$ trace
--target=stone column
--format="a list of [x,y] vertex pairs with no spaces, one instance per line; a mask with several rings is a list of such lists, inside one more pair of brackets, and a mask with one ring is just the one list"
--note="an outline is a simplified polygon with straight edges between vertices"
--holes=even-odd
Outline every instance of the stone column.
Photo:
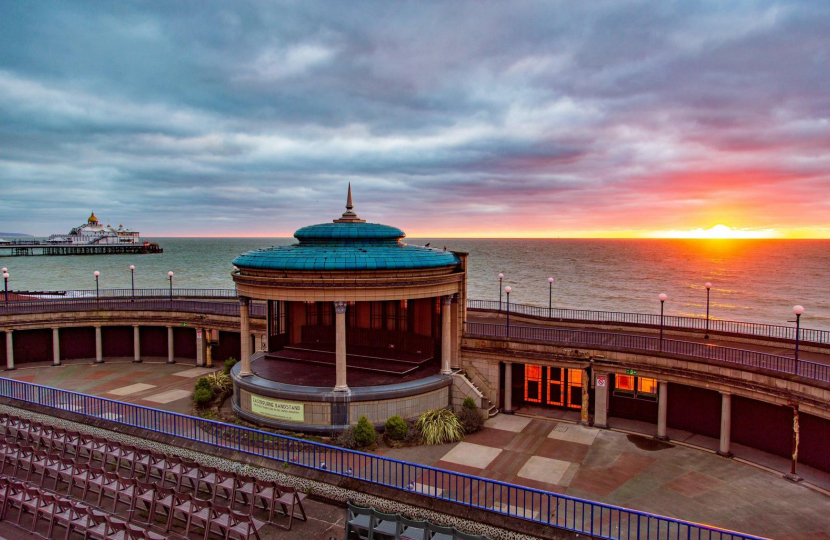
[[59,328],[56,327],[52,329],[53,347],[53,366],[61,366],[60,353],[60,347]]
[[13,330],[6,330],[6,346],[7,370],[14,370],[15,368],[14,358],[13,337]]
[[442,365],[441,374],[448,375],[452,373],[450,365],[452,353],[452,339],[451,334],[452,330],[451,319],[452,295],[447,295],[442,298],[442,333],[441,337],[442,357]]
[[608,387],[610,383],[608,373],[594,373],[595,381],[595,404],[594,427],[605,429],[608,428],[607,418],[608,408]]
[[512,362],[505,362],[504,392],[504,406],[503,413],[508,414],[513,414],[512,405]]
[[720,440],[718,454],[725,457],[732,457],[731,448],[731,394],[727,393],[721,393],[722,398],[721,409]]
[[141,363],[140,338],[140,328],[138,325],[134,325],[134,358],[133,363]]
[[168,363],[170,364],[175,363],[174,348],[174,328],[171,326],[167,326],[168,351]]
[[657,438],[661,440],[668,440],[666,422],[667,424],[667,398],[668,388],[667,382],[662,381],[658,381],[658,415]]
[[102,330],[101,326],[95,326],[96,358],[96,363],[103,363],[102,335]]
[[459,340],[460,339],[459,324],[460,311],[459,304],[460,299],[456,296],[455,301],[452,305],[451,314],[452,338],[451,369],[458,370],[461,368],[459,353],[460,349]]
[[204,335],[205,330],[197,327],[196,332],[196,358],[197,366],[202,367],[205,365],[205,350],[204,343],[206,339]]
[[582,369],[582,394],[580,422],[581,425],[590,425],[589,416],[590,396],[589,392],[590,384],[590,373],[588,369]]
[[347,371],[346,358],[347,354],[346,345],[346,317],[347,302],[334,302],[336,325],[336,384],[333,391],[342,392],[348,392],[347,379]]
[[204,342],[204,363],[206,367],[212,367],[212,346],[211,339],[212,331],[209,329],[203,329]]
[[249,322],[249,313],[250,299],[246,297],[239,297],[240,307],[240,345],[241,363],[240,376],[245,377],[252,375],[251,366],[251,336]]

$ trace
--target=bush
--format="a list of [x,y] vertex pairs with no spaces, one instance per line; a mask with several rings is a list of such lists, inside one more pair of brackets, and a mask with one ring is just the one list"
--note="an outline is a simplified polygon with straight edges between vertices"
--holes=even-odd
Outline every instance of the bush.
[[422,438],[422,434],[419,427],[415,421],[408,421],[407,424],[408,428],[404,442],[412,444],[416,443],[420,444]]
[[377,433],[373,425],[368,420],[365,415],[361,416],[355,429],[355,437],[357,442],[360,447],[368,447],[375,443],[377,439]]
[[225,360],[224,365],[224,374],[229,375],[231,370],[233,367],[237,362],[237,361],[234,357],[230,357]]
[[458,441],[462,439],[464,435],[464,430],[458,418],[452,411],[445,409],[424,412],[418,419],[416,423],[422,434],[426,444],[431,445],[449,443]]
[[473,409],[467,408],[465,405],[457,415],[465,434],[469,434],[474,433],[482,429],[484,422],[481,417],[477,408]]
[[400,441],[405,439],[409,428],[406,422],[398,415],[394,415],[388,419],[385,425],[385,432],[388,437],[393,440]]
[[195,385],[195,389],[197,390],[202,389],[208,389],[212,391],[213,387],[213,386],[209,380],[205,377],[200,377],[197,381]]
[[335,438],[334,443],[337,445],[347,449],[356,449],[359,447],[355,433],[357,429],[353,426],[351,426],[342,432]]
[[199,405],[203,405],[208,403],[213,400],[214,396],[214,392],[211,386],[210,388],[197,388],[194,394],[193,398],[195,403]]
[[465,409],[477,410],[478,406],[475,401],[472,397],[467,397],[463,402],[462,407]]
[[224,373],[216,372],[208,375],[205,378],[213,389],[221,393],[228,393],[233,389],[232,381],[229,375]]

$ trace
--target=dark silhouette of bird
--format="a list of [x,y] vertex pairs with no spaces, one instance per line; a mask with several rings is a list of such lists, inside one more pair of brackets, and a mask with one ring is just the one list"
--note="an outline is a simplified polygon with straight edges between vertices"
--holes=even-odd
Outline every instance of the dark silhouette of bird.
[[429,247],[430,245],[429,241],[424,247]]

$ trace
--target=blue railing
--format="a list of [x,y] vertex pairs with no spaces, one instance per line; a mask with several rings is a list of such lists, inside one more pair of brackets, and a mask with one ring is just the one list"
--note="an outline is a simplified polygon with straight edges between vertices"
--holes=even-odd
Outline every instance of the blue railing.
[[430,497],[605,539],[620,540],[763,540],[758,537],[662,516],[441,469],[302,440],[253,429],[19,381],[0,377],[0,395],[24,402],[70,411],[84,416],[101,418],[115,423],[139,428],[342,476],[355,478],[378,485],[414,492]]
[[[589,322],[605,324],[614,323],[629,325],[660,327],[660,315],[654,314],[549,308],[533,305],[510,303],[511,313],[564,322]],[[777,339],[796,340],[796,328],[792,326],[773,325],[767,324],[716,319],[709,318],[709,333],[741,334]],[[675,316],[664,316],[663,324],[666,328],[690,330],[706,332],[706,318]],[[805,342],[830,344],[830,331],[801,328],[800,339]],[[485,300],[468,300],[467,305],[469,310],[506,311],[506,302]]]
[[618,349],[659,353],[673,356],[688,357],[696,360],[704,359],[801,376],[809,379],[830,382],[830,366],[802,360],[796,365],[794,358],[743,349],[723,347],[704,343],[690,342],[627,334],[534,327],[497,324],[468,322],[465,326],[465,335],[474,336],[531,340],[553,343],[566,346],[594,347],[602,349]]

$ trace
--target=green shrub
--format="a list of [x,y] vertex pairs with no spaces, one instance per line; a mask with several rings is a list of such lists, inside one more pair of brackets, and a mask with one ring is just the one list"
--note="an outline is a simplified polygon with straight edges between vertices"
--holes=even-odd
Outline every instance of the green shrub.
[[484,422],[481,417],[477,408],[473,409],[467,408],[465,405],[457,414],[459,420],[463,428],[465,434],[472,434],[482,429]]
[[230,357],[225,360],[224,365],[224,374],[228,375],[233,367],[237,362],[237,361],[234,357]]
[[214,396],[214,392],[211,386],[210,388],[197,388],[194,394],[193,398],[195,403],[199,405],[203,405],[208,403],[213,400]]
[[422,440],[422,434],[419,428],[416,421],[407,421],[408,429],[404,441],[407,443],[416,443],[420,444]]
[[214,390],[223,393],[227,393],[231,391],[233,386],[230,376],[224,373],[218,372],[208,374],[205,378]]
[[334,442],[337,445],[347,449],[357,449],[359,446],[355,435],[356,429],[353,425],[341,432],[335,439]]
[[405,439],[409,428],[406,422],[398,415],[394,415],[388,419],[385,425],[385,432],[388,437],[393,440],[400,441]]
[[439,409],[425,412],[421,414],[416,423],[422,434],[426,444],[431,445],[449,443],[458,441],[462,439],[464,435],[464,430],[458,418],[452,411],[445,409]]
[[373,425],[368,420],[365,415],[361,416],[355,429],[355,437],[357,442],[360,447],[368,447],[375,443],[377,438],[377,433]]
[[477,410],[478,406],[475,401],[472,397],[468,397],[464,399],[462,407],[465,409]]
[[202,389],[208,389],[212,390],[213,387],[210,381],[205,377],[200,377],[197,381],[195,385],[195,390]]

